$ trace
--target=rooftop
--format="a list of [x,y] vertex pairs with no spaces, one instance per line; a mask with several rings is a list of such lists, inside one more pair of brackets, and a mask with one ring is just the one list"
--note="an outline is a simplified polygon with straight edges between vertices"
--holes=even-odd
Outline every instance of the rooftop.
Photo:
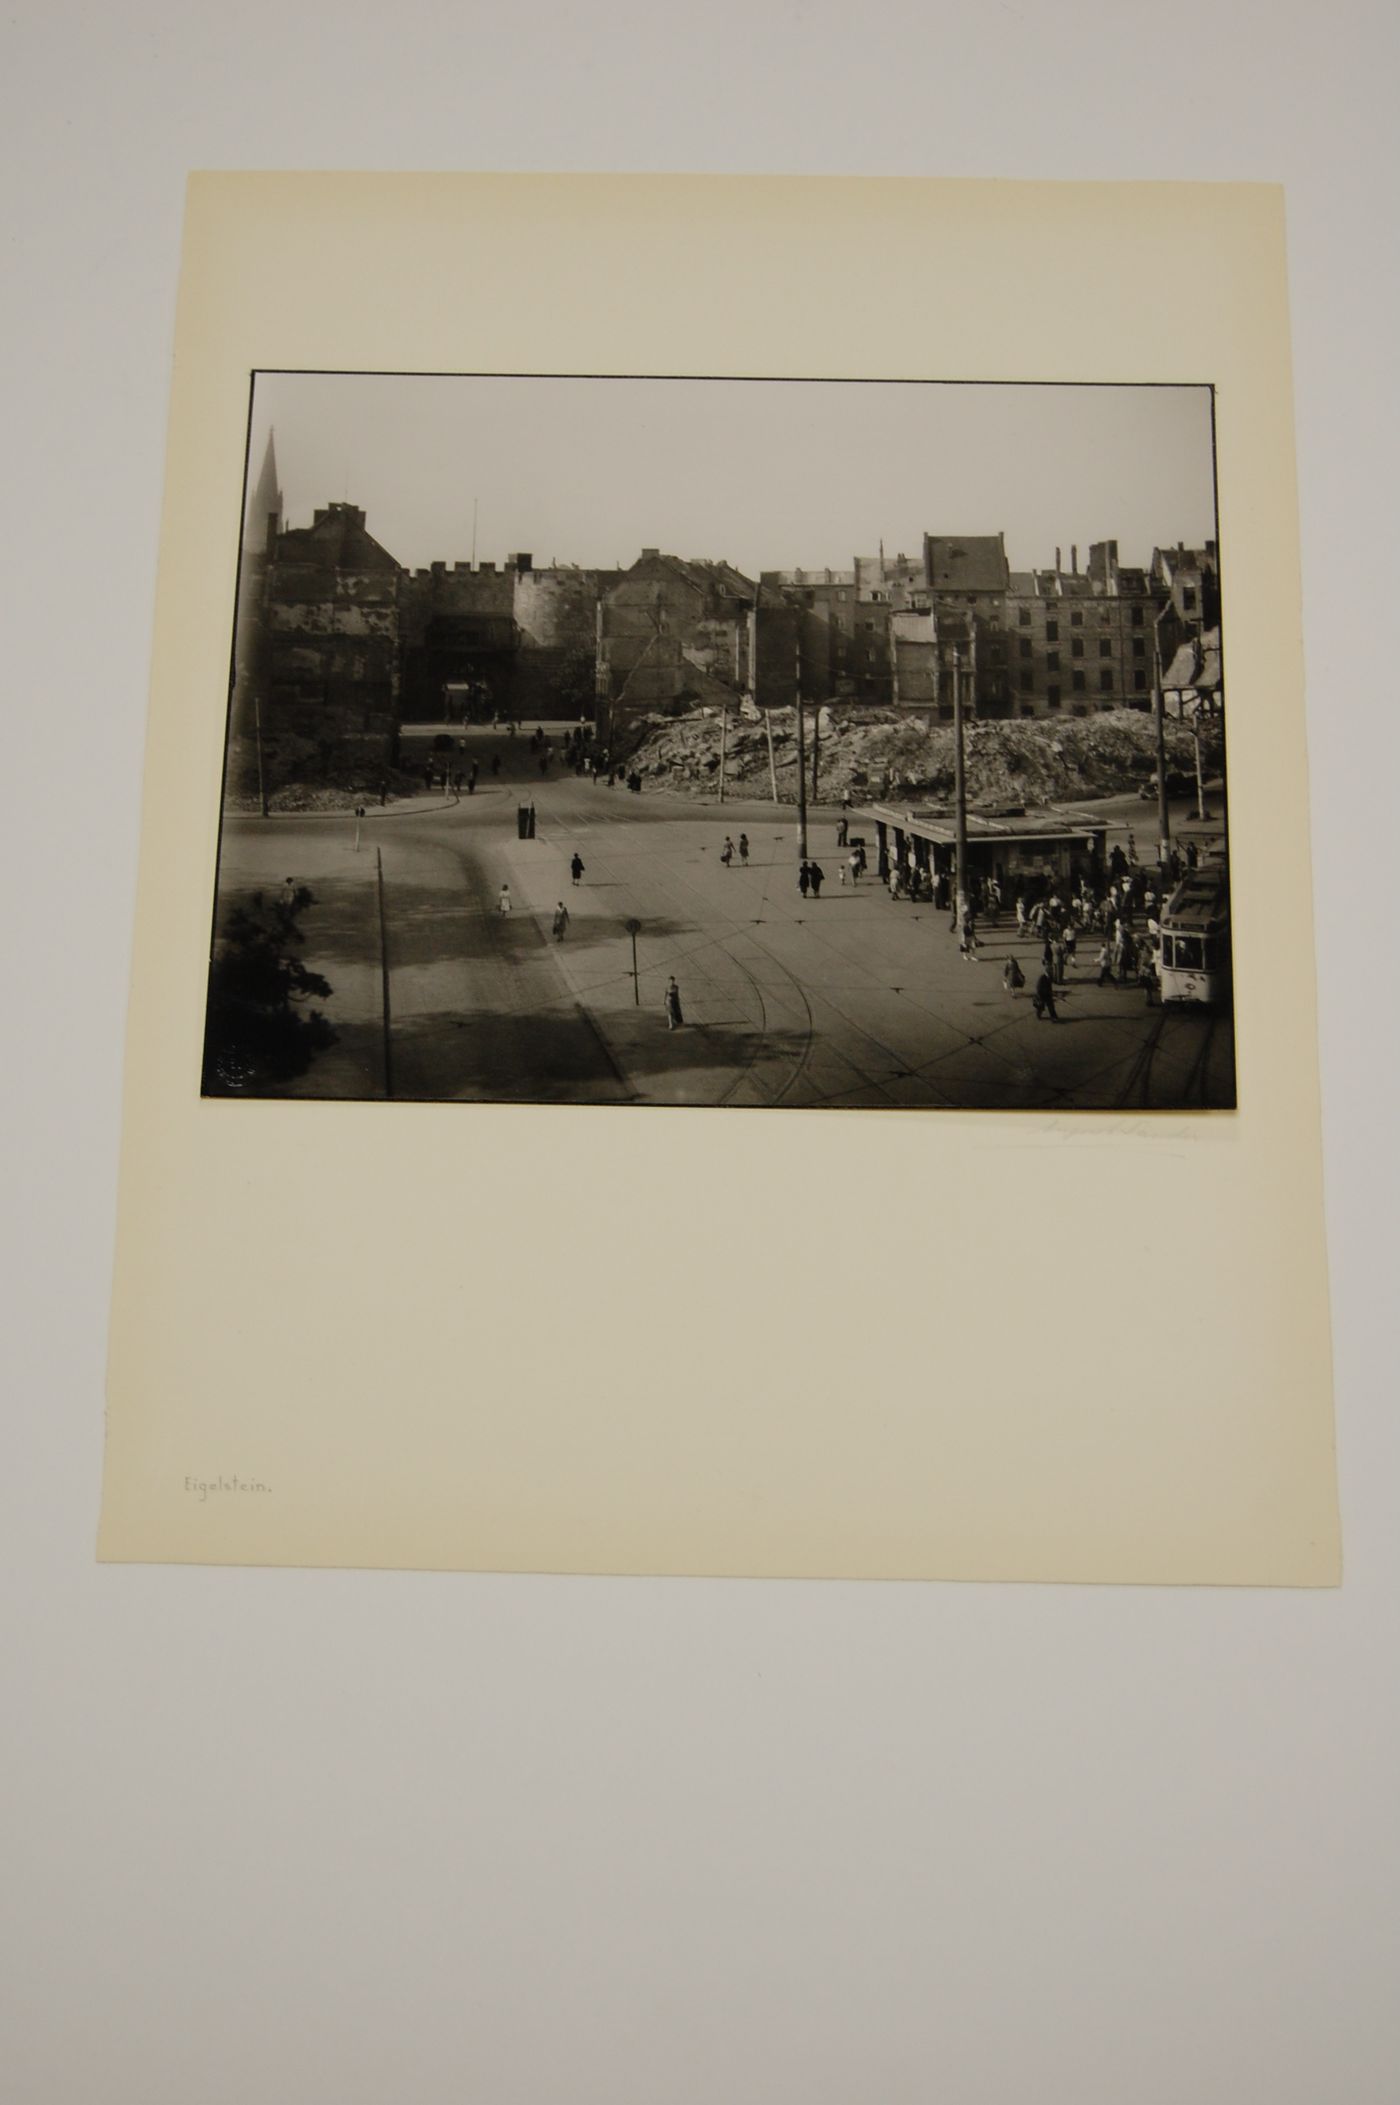
[[[968,839],[1084,840],[1091,834],[1102,838],[1108,823],[1102,818],[1066,810],[1029,809],[1021,811],[968,813],[966,822]],[[858,816],[872,820],[878,819],[938,842],[952,842],[956,833],[956,818],[951,806],[900,807],[879,802],[861,810]]]

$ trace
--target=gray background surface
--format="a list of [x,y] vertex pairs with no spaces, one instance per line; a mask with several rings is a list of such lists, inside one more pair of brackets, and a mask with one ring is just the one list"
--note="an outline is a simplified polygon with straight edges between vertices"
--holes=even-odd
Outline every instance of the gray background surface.
[[[1396,1014],[1390,837],[1397,752],[1390,642],[1396,575],[1394,11],[1380,4],[991,7],[794,5],[446,7],[29,5],[5,23],[6,416],[5,901],[9,1152],[3,1546],[5,1805],[0,2058],[15,2105],[608,2101],[887,2101],[1382,2105],[1400,2095],[1396,1883],[1397,1451],[1393,1338]],[[1340,1594],[566,1581],[97,1568],[93,1560],[124,1013],[182,184],[191,165],[1281,178],[1289,193],[1329,1201],[1347,1582]]]

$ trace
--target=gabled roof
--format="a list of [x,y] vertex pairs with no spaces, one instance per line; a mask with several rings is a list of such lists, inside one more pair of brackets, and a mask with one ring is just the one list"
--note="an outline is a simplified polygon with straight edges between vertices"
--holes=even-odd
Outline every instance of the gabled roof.
[[735,597],[751,598],[755,588],[754,582],[723,559],[696,558],[689,561],[688,566],[691,570],[707,577],[723,591]]
[[348,503],[334,503],[316,511],[311,527],[288,530],[279,536],[277,551],[278,560],[310,562],[350,572],[399,571],[402,566],[366,531],[364,511]]
[[644,549],[639,557],[622,576],[629,579],[662,573],[681,581],[693,590],[706,594],[716,590],[733,597],[752,599],[756,584],[723,560],[703,558],[684,559],[660,550]]

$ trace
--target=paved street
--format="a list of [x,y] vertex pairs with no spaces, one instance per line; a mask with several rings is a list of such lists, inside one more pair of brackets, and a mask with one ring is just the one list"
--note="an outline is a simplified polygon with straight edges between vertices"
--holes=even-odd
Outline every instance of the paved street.
[[[754,800],[705,805],[644,789],[641,797],[552,768],[542,780],[525,741],[482,729],[467,735],[482,770],[475,795],[429,794],[368,814],[356,852],[354,818],[341,815],[225,819],[220,906],[293,875],[317,894],[304,922],[305,959],[334,989],[323,1007],[340,1038],[287,1092],[307,1096],[904,1108],[1159,1108],[1229,1101],[1233,1045],[1229,1018],[1147,1009],[1139,988],[1096,987],[1095,946],[1085,942],[1053,1025],[1001,987],[1002,964],[1013,949],[1033,984],[1041,946],[985,926],[980,963],[969,966],[934,908],[893,901],[874,879],[841,886],[835,808],[812,813],[808,847],[829,873],[818,900],[797,892],[794,814]],[[681,987],[685,1026],[668,1031],[662,997],[671,974]],[[723,838],[744,832],[752,846],[748,868],[720,863]],[[1110,816],[1150,833],[1147,808],[1123,799]],[[517,839],[516,807],[534,799],[536,838]],[[550,923],[561,899],[571,915],[564,941],[554,941]],[[568,868],[576,850],[587,868],[575,887]],[[496,911],[501,884],[510,886],[513,912]],[[638,920],[635,982],[628,919]],[[505,763],[499,780],[488,771],[492,751]]]

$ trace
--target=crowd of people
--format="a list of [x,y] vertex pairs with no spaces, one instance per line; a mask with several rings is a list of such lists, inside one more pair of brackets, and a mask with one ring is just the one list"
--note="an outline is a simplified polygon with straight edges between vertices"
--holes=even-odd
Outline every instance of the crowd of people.
[[[1056,1021],[1055,995],[1066,988],[1083,937],[1096,942],[1097,985],[1141,988],[1150,1006],[1158,1000],[1157,917],[1162,903],[1156,870],[1139,865],[1131,831],[1124,846],[1114,846],[1100,880],[1083,871],[1072,883],[1038,873],[1020,882],[1011,905],[1018,939],[1041,942],[1040,970],[1032,996],[1037,1015]],[[994,874],[971,874],[960,912],[951,869],[917,861],[912,846],[907,861],[890,858],[886,879],[890,899],[928,904],[950,914],[950,930],[958,933],[963,961],[978,962],[980,924],[997,927],[1008,907],[1002,884]],[[1003,985],[1016,996],[1027,983],[1020,960],[1012,954],[1004,964]],[[1167,871],[1173,883],[1194,858],[1189,847],[1185,859],[1175,853]]]

